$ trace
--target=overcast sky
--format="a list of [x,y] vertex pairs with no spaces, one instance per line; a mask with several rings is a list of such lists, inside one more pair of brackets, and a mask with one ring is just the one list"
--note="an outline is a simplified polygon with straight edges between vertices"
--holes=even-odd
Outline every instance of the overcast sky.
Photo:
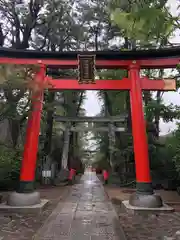
[[[87,98],[85,102],[84,107],[86,110],[87,116],[93,116],[99,113],[100,112],[101,104],[98,100],[96,95],[96,91],[87,91]],[[168,93],[164,93],[164,100],[165,104],[173,103],[174,104],[180,105],[180,94],[177,92],[166,92]],[[176,125],[176,123],[175,122],[163,123],[162,120],[160,124],[161,134],[163,135],[175,129]],[[176,15],[177,13],[178,0],[169,0],[168,3],[171,8],[171,11],[173,15]],[[171,40],[171,42],[178,43],[180,43],[180,35],[177,31],[176,36],[174,36]]]

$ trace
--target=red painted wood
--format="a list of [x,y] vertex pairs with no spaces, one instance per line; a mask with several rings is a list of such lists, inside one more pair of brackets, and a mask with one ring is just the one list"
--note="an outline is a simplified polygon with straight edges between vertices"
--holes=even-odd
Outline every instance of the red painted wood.
[[[77,79],[56,79],[48,78],[49,83],[52,84],[47,88],[51,89],[51,87],[55,90],[73,90],[71,89],[78,90],[130,90],[131,84],[129,79],[128,78],[124,78],[121,80],[96,80],[96,84],[79,84]],[[165,85],[163,80],[151,80],[147,78],[144,78],[140,79],[141,84],[141,88],[144,90],[163,90],[164,92],[164,87]],[[165,89],[169,91],[174,90],[175,89]]]
[[[173,86],[171,86],[168,88],[164,89],[165,87],[165,83],[163,79],[159,79],[153,80],[149,79],[146,77],[142,78],[141,79],[141,88],[144,90],[149,90],[153,91],[154,89],[154,91],[158,90],[167,91],[172,91],[177,90],[171,87]],[[175,82],[175,80],[170,80],[173,81]]]
[[143,107],[142,94],[141,85],[139,79],[139,70],[138,66],[132,66],[129,71],[129,77],[131,80],[130,101],[131,105],[132,125],[133,140],[134,146],[135,161],[136,169],[136,178],[137,182],[151,182],[150,171],[149,163],[148,146],[147,138],[146,133],[146,125],[144,117]]
[[[34,181],[35,175],[36,164],[38,148],[38,144],[40,129],[41,114],[43,105],[43,90],[42,92],[37,94],[33,96],[32,105],[32,111],[31,111],[28,119],[26,137],[24,149],[24,153],[22,163],[20,178],[20,181]],[[40,71],[36,76],[38,80],[42,79],[42,82],[45,77],[45,69],[42,67]]]
[[177,58],[169,58],[155,59],[151,59],[141,60],[137,61],[137,65],[141,66],[141,68],[156,69],[157,67],[157,69],[161,68],[159,69],[172,68],[176,68],[177,64],[179,64],[180,62],[180,57],[175,57]]
[[[78,62],[78,60],[57,60],[49,59],[45,60],[37,59],[28,59],[6,58],[2,58],[1,56],[0,60],[0,64],[35,64],[54,65],[61,66],[61,68],[65,68],[69,69],[73,68],[77,68]],[[142,67],[140,68],[174,68],[180,63],[180,59],[179,57],[177,58],[172,58],[154,59],[148,60],[150,59],[141,60],[137,60],[136,63],[138,65]],[[103,69],[112,69],[116,68],[121,69],[126,69],[131,65],[133,61],[131,60],[97,60],[96,63],[96,68]]]
[[74,79],[56,80],[49,80],[52,85],[53,85],[53,89],[57,89],[70,90],[108,90],[129,90],[131,84],[129,79],[125,78],[121,80],[97,80],[95,84],[80,84],[79,85],[78,80]]

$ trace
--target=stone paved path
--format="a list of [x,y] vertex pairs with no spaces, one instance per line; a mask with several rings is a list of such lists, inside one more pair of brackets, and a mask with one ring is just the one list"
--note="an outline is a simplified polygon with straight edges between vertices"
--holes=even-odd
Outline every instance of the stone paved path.
[[61,202],[47,220],[45,224],[34,239],[37,240],[104,240],[125,240],[124,234],[115,211],[112,205],[107,196],[101,183],[94,173],[90,172],[86,172],[82,178],[80,184],[74,185],[71,192],[63,206]]

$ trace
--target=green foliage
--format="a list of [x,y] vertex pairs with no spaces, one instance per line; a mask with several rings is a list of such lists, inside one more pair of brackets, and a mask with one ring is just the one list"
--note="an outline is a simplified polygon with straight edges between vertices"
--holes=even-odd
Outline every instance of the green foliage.
[[150,41],[157,39],[163,39],[170,35],[173,30],[173,23],[174,19],[169,17],[169,9],[165,7],[166,1],[160,5],[157,1],[152,0],[150,1],[127,1],[126,4],[122,4],[122,1],[116,0],[110,4],[111,14],[112,21],[119,26],[119,28],[124,30],[125,34],[129,39],[145,41],[145,42]]
[[180,124],[178,124],[178,128],[177,131],[174,132],[173,136],[169,139],[168,140],[168,146],[169,152],[170,152],[172,156],[172,160],[174,161],[177,171],[179,174],[179,178],[180,176]]
[[22,156],[22,149],[17,149],[19,150],[14,151],[14,149],[10,149],[2,146],[0,148],[0,189],[2,190],[13,189],[18,186],[17,185],[19,179],[20,167],[21,160]]
[[6,82],[7,81],[10,85],[11,88],[21,88],[30,81],[34,79],[33,78],[35,74],[39,69],[39,67],[38,66],[30,65],[29,66],[23,65],[13,65],[1,64],[0,67],[0,84],[2,84]]
[[94,168],[104,170],[102,169],[106,170],[104,169],[108,170],[110,169],[110,165],[106,155],[101,152],[100,153],[96,155],[96,158],[94,162],[93,161],[93,166]]
[[147,107],[146,105],[145,107],[146,119],[151,120],[149,121],[154,121],[155,115],[154,113],[157,112],[159,113],[159,117],[163,119],[163,121],[167,122],[172,121],[173,121],[173,119],[178,117],[178,112],[173,104],[165,105],[162,103],[162,99],[161,102],[157,104],[157,99],[151,99],[148,103]]

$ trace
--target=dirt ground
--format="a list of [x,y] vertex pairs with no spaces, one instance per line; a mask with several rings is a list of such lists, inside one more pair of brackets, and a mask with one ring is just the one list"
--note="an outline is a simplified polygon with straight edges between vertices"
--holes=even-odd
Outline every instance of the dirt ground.
[[[29,214],[25,216],[19,215],[20,214],[12,215],[8,215],[6,216],[0,213],[0,240],[28,240],[33,239],[33,237],[35,233],[42,225],[53,210],[57,205],[59,201],[63,201],[66,197],[70,189],[70,186],[60,187],[54,187],[50,186],[52,187],[46,187],[38,189],[41,195],[41,198],[48,199],[49,199],[49,202],[47,206],[40,215],[33,215]],[[5,198],[7,194],[8,193],[4,193]]]
[[[164,202],[172,206],[176,210],[171,213],[166,213],[158,215],[159,214],[149,214],[145,216],[140,215],[136,215],[130,214],[126,212],[121,208],[120,204],[116,204],[115,207],[117,211],[119,218],[120,223],[124,229],[127,239],[128,240],[146,240],[144,239],[153,240],[162,240],[167,239],[164,237],[170,237],[169,240],[174,236],[177,231],[180,231],[180,196],[176,192],[170,191],[159,190],[155,191],[162,196]],[[128,199],[130,195],[134,190],[122,188],[106,186],[105,188],[108,194],[111,199],[126,200]]]

